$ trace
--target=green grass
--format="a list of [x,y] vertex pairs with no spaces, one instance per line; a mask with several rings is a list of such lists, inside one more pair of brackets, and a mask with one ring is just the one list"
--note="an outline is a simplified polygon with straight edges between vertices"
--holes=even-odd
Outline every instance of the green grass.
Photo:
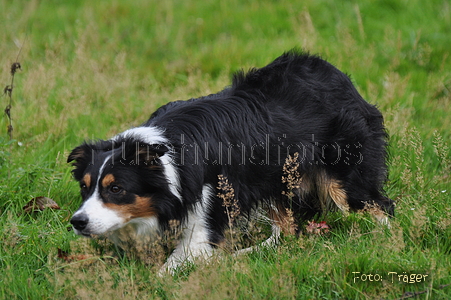
[[[0,26],[0,81],[5,87],[10,81],[9,68],[23,45],[19,58],[23,70],[16,74],[12,109],[14,141],[8,141],[6,116],[0,119],[0,299],[145,299],[399,299],[408,292],[419,293],[414,299],[449,299],[451,279],[451,159],[450,155],[451,99],[451,5],[446,0],[376,1],[253,1],[249,0],[215,1],[174,0],[162,1],[85,1],[50,1],[0,0],[1,21]],[[156,268],[132,257],[120,255],[106,247],[77,237],[68,230],[70,217],[80,203],[77,185],[71,178],[70,168],[65,161],[70,150],[85,139],[106,138],[146,120],[155,109],[166,102],[214,93],[230,83],[230,75],[240,68],[261,67],[294,46],[319,54],[351,76],[360,93],[383,112],[390,135],[390,174],[386,189],[390,197],[397,201],[397,211],[391,230],[380,228],[366,215],[332,215],[325,217],[332,230],[327,236],[285,237],[281,247],[236,258],[227,256],[179,271],[175,277],[156,277]],[[46,196],[55,200],[62,209],[23,214],[22,207],[36,196]],[[405,283],[389,276],[388,272],[428,275],[423,282]],[[373,282],[356,279],[353,272],[382,275],[383,281]],[[58,258],[58,248],[72,255],[89,255],[85,260]],[[2,109],[8,104],[7,96],[0,103]]]

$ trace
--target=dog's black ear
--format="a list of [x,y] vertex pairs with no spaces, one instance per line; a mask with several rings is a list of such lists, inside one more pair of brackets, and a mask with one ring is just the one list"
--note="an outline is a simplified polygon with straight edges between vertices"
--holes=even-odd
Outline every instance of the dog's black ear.
[[77,161],[85,158],[87,153],[86,148],[86,144],[84,144],[82,145],[77,147],[72,150],[68,157],[67,162],[68,163],[75,161],[75,163],[74,163],[75,165]]
[[153,145],[148,145],[148,149],[153,152],[159,157],[164,155],[165,154],[170,150],[168,146],[163,144],[151,144]]
[[157,166],[161,165],[159,159],[160,157],[164,155],[169,151],[168,147],[162,144],[151,144],[153,145],[145,144],[139,144],[136,149],[135,153],[139,153],[137,158],[138,164],[142,165],[143,164],[147,166]]
[[159,158],[167,153],[170,149],[166,145],[160,144],[149,144],[143,143],[139,141],[133,140],[123,141],[121,148],[122,155],[121,160],[123,164],[137,165],[148,166],[159,166],[160,164]]
[[72,164],[75,167],[72,171],[73,175],[76,180],[81,180],[84,172],[89,164],[92,160],[94,150],[92,145],[85,143],[77,147],[72,150],[68,157],[67,162]]
[[88,141],[79,146],[73,149],[68,157],[67,162],[69,163],[75,161],[73,164],[75,166],[80,162],[86,161],[91,162],[94,152],[105,152],[113,150],[114,148],[118,148],[120,144],[118,142],[111,140],[99,140],[97,141],[88,143]]

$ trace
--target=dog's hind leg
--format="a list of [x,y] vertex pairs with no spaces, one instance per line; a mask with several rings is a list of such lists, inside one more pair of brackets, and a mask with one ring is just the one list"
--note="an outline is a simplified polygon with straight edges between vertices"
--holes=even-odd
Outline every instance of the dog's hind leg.
[[260,250],[262,248],[266,248],[275,247],[278,245],[281,231],[281,229],[277,224],[273,223],[272,226],[272,233],[270,237],[259,245],[253,246],[236,251],[234,254],[236,256]]
[[267,209],[269,218],[271,225],[272,232],[270,237],[264,241],[259,245],[253,246],[243,249],[236,251],[234,255],[240,255],[242,254],[260,250],[262,248],[275,247],[278,245],[280,236],[282,232],[285,234],[296,234],[296,225],[291,211],[283,208],[282,206],[277,207],[271,203]]
[[330,197],[337,207],[346,215],[349,213],[350,209],[347,199],[347,195],[346,192],[338,181],[331,179],[333,180],[328,180],[326,183],[326,197]]
[[338,207],[338,209],[342,211],[344,215],[348,214],[350,210],[347,194],[342,185],[338,180],[332,178],[323,171],[318,173],[316,177],[316,182],[318,197],[322,213],[326,213],[330,211],[336,211]]
[[387,197],[384,196],[378,192],[377,195],[376,200],[365,204],[363,210],[369,213],[381,224],[386,226],[390,229],[390,217],[394,217],[394,212],[395,202]]
[[[363,201],[359,199],[349,197],[339,181],[331,179],[327,181],[324,198],[329,197],[332,201],[346,216],[351,210],[356,211],[363,211],[367,212],[379,223],[388,227],[390,227],[389,217],[393,215],[394,203],[391,199],[384,197],[378,193],[373,197],[380,201],[367,200],[369,201]],[[364,208],[358,208],[358,209],[350,207],[349,202],[354,203],[358,203]]]

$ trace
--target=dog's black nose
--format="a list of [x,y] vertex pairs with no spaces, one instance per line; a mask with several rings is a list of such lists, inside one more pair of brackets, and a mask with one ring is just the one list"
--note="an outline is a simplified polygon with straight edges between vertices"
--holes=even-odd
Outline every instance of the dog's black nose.
[[73,216],[70,222],[76,230],[83,231],[81,230],[85,229],[89,221],[88,217],[86,215],[82,214],[78,214],[74,216]]

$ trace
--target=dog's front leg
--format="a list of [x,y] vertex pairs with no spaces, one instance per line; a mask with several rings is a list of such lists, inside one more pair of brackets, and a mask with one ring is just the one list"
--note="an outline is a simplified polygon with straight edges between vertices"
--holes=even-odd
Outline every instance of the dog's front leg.
[[192,263],[199,259],[206,260],[213,254],[213,248],[208,239],[208,230],[205,221],[204,207],[199,203],[192,212],[190,212],[185,226],[183,226],[182,233],[182,237],[175,249],[161,269],[160,274],[168,272],[172,274],[185,263]]

